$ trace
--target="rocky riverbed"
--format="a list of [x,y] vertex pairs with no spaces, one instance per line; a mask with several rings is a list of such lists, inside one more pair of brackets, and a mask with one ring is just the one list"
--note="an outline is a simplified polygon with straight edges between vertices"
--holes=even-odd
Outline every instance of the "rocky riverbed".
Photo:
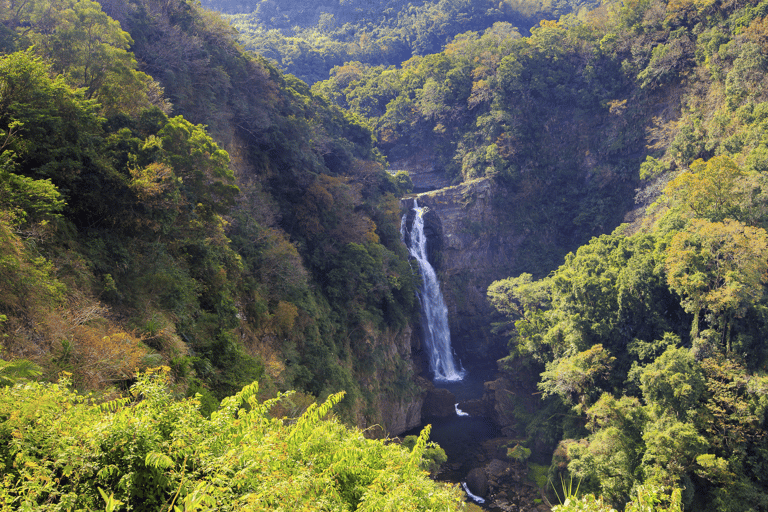
[[529,475],[529,467],[526,462],[512,460],[507,454],[508,449],[515,446],[520,441],[510,414],[511,395],[515,395],[515,385],[508,378],[500,377],[495,371],[474,369],[469,371],[468,382],[431,388],[426,394],[423,411],[425,418],[424,422],[432,425],[431,439],[441,445],[448,456],[448,461],[436,476],[438,480],[456,483],[465,483],[472,494],[483,499],[480,509],[501,512],[542,512],[550,510],[542,491]]

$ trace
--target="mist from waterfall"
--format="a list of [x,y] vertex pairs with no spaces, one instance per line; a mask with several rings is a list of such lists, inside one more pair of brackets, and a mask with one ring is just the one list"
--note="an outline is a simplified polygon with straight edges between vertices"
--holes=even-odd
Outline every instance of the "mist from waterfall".
[[435,271],[427,257],[427,239],[424,232],[424,218],[425,208],[420,208],[415,198],[413,204],[414,218],[410,233],[406,230],[406,214],[403,218],[401,228],[401,235],[408,248],[410,255],[417,261],[422,279],[422,285],[419,295],[419,299],[422,311],[422,321],[425,345],[429,355],[430,368],[436,381],[461,381],[466,373],[455,360],[452,348],[448,319],[448,310],[443,298]]

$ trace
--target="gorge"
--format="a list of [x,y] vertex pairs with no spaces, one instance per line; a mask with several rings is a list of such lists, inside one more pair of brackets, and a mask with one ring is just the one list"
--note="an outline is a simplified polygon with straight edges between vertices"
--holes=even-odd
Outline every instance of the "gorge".
[[[540,2],[523,0],[322,0],[307,11],[304,0],[12,0],[0,3],[0,461],[0,502],[31,509],[192,510],[213,502],[222,510],[315,510],[320,502],[335,510],[453,510],[463,507],[460,482],[491,511],[530,512],[560,499],[569,481],[580,483],[579,510],[636,512],[638,502],[659,503],[657,510],[768,511],[768,0],[555,2],[565,15],[517,26],[511,13]],[[203,7],[206,3],[239,14],[225,18]],[[437,472],[441,451],[428,441],[438,441],[450,458]]]
[[[420,296],[422,311],[421,319],[423,336],[417,353],[426,353],[429,373],[434,385],[427,386],[419,425],[401,435],[415,435],[428,423],[432,428],[430,437],[445,450],[448,460],[436,479],[463,485],[469,499],[485,509],[494,511],[537,510],[540,493],[530,480],[524,464],[511,462],[506,451],[520,441],[512,411],[515,402],[508,399],[522,390],[499,374],[496,360],[502,356],[506,339],[492,332],[489,319],[493,316],[484,291],[492,280],[502,278],[509,265],[514,263],[514,247],[522,238],[499,233],[491,238],[487,232],[466,229],[472,223],[486,222],[489,226],[498,225],[492,199],[496,189],[492,181],[484,179],[458,186],[449,186],[403,198],[400,203],[403,214],[401,232],[413,261],[417,262],[423,280]],[[454,363],[451,340],[462,354],[461,363]],[[445,284],[445,302],[440,292],[441,284]],[[414,182],[419,184],[421,176],[416,173]]]

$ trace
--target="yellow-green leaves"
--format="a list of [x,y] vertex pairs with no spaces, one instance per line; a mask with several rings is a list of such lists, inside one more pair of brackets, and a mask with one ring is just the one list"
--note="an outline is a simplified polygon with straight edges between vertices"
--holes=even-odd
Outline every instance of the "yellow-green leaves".
[[737,182],[745,175],[728,156],[717,156],[706,162],[700,159],[695,161],[690,167],[690,172],[684,172],[667,185],[665,192],[674,204],[682,204],[698,217],[721,222],[727,215],[732,217],[740,199],[740,195],[736,189]]
[[199,413],[195,399],[174,400],[168,390],[165,370],[141,374],[131,391],[134,403],[114,402],[107,407],[93,406],[62,386],[45,384],[0,388],[0,464],[5,476],[0,482],[0,502],[11,507],[53,511],[75,509],[157,511],[239,510],[256,511],[307,511],[458,510],[459,490],[432,482],[421,468],[422,450],[427,447],[428,429],[418,438],[421,449],[411,453],[397,443],[366,439],[361,431],[346,427],[327,415],[343,394],[332,395],[324,404],[312,407],[297,421],[271,419],[255,397],[259,385],[253,383],[222,403],[222,410],[206,419]]
[[547,364],[546,370],[541,374],[542,379],[539,385],[545,396],[556,394],[561,396],[566,403],[578,402],[581,409],[589,400],[589,396],[599,389],[596,385],[609,376],[611,367],[615,359],[600,343],[572,356],[561,357]]
[[666,252],[666,266],[668,285],[683,298],[682,305],[690,313],[695,314],[691,333],[694,339],[698,333],[699,313],[703,310],[710,312],[720,321],[723,329],[731,317],[739,317],[757,300],[763,296],[768,266],[768,234],[764,229],[746,226],[736,221],[727,219],[723,222],[712,222],[701,219],[693,219],[688,227],[674,236]]

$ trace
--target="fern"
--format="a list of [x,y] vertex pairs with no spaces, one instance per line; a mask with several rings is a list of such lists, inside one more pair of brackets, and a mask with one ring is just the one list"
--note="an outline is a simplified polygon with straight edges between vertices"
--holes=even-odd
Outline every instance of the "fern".
[[0,387],[13,385],[21,381],[31,379],[40,376],[42,372],[40,367],[28,360],[24,359],[20,359],[12,361],[7,361],[0,359]]
[[329,413],[333,406],[343,399],[345,394],[343,391],[338,393],[330,395],[326,401],[322,405],[312,404],[293,426],[288,437],[288,443],[295,443],[304,439],[309,435],[316,424]]
[[152,451],[148,453],[145,458],[145,464],[150,467],[158,469],[166,469],[170,468],[174,466],[174,461],[168,456],[164,454],[157,452]]
[[129,397],[123,397],[99,404],[96,407],[99,412],[106,413],[113,413],[125,407],[130,404],[131,400]]
[[409,459],[409,465],[414,468],[419,468],[421,461],[426,449],[430,433],[431,433],[431,425],[427,424],[422,430],[411,452]]

